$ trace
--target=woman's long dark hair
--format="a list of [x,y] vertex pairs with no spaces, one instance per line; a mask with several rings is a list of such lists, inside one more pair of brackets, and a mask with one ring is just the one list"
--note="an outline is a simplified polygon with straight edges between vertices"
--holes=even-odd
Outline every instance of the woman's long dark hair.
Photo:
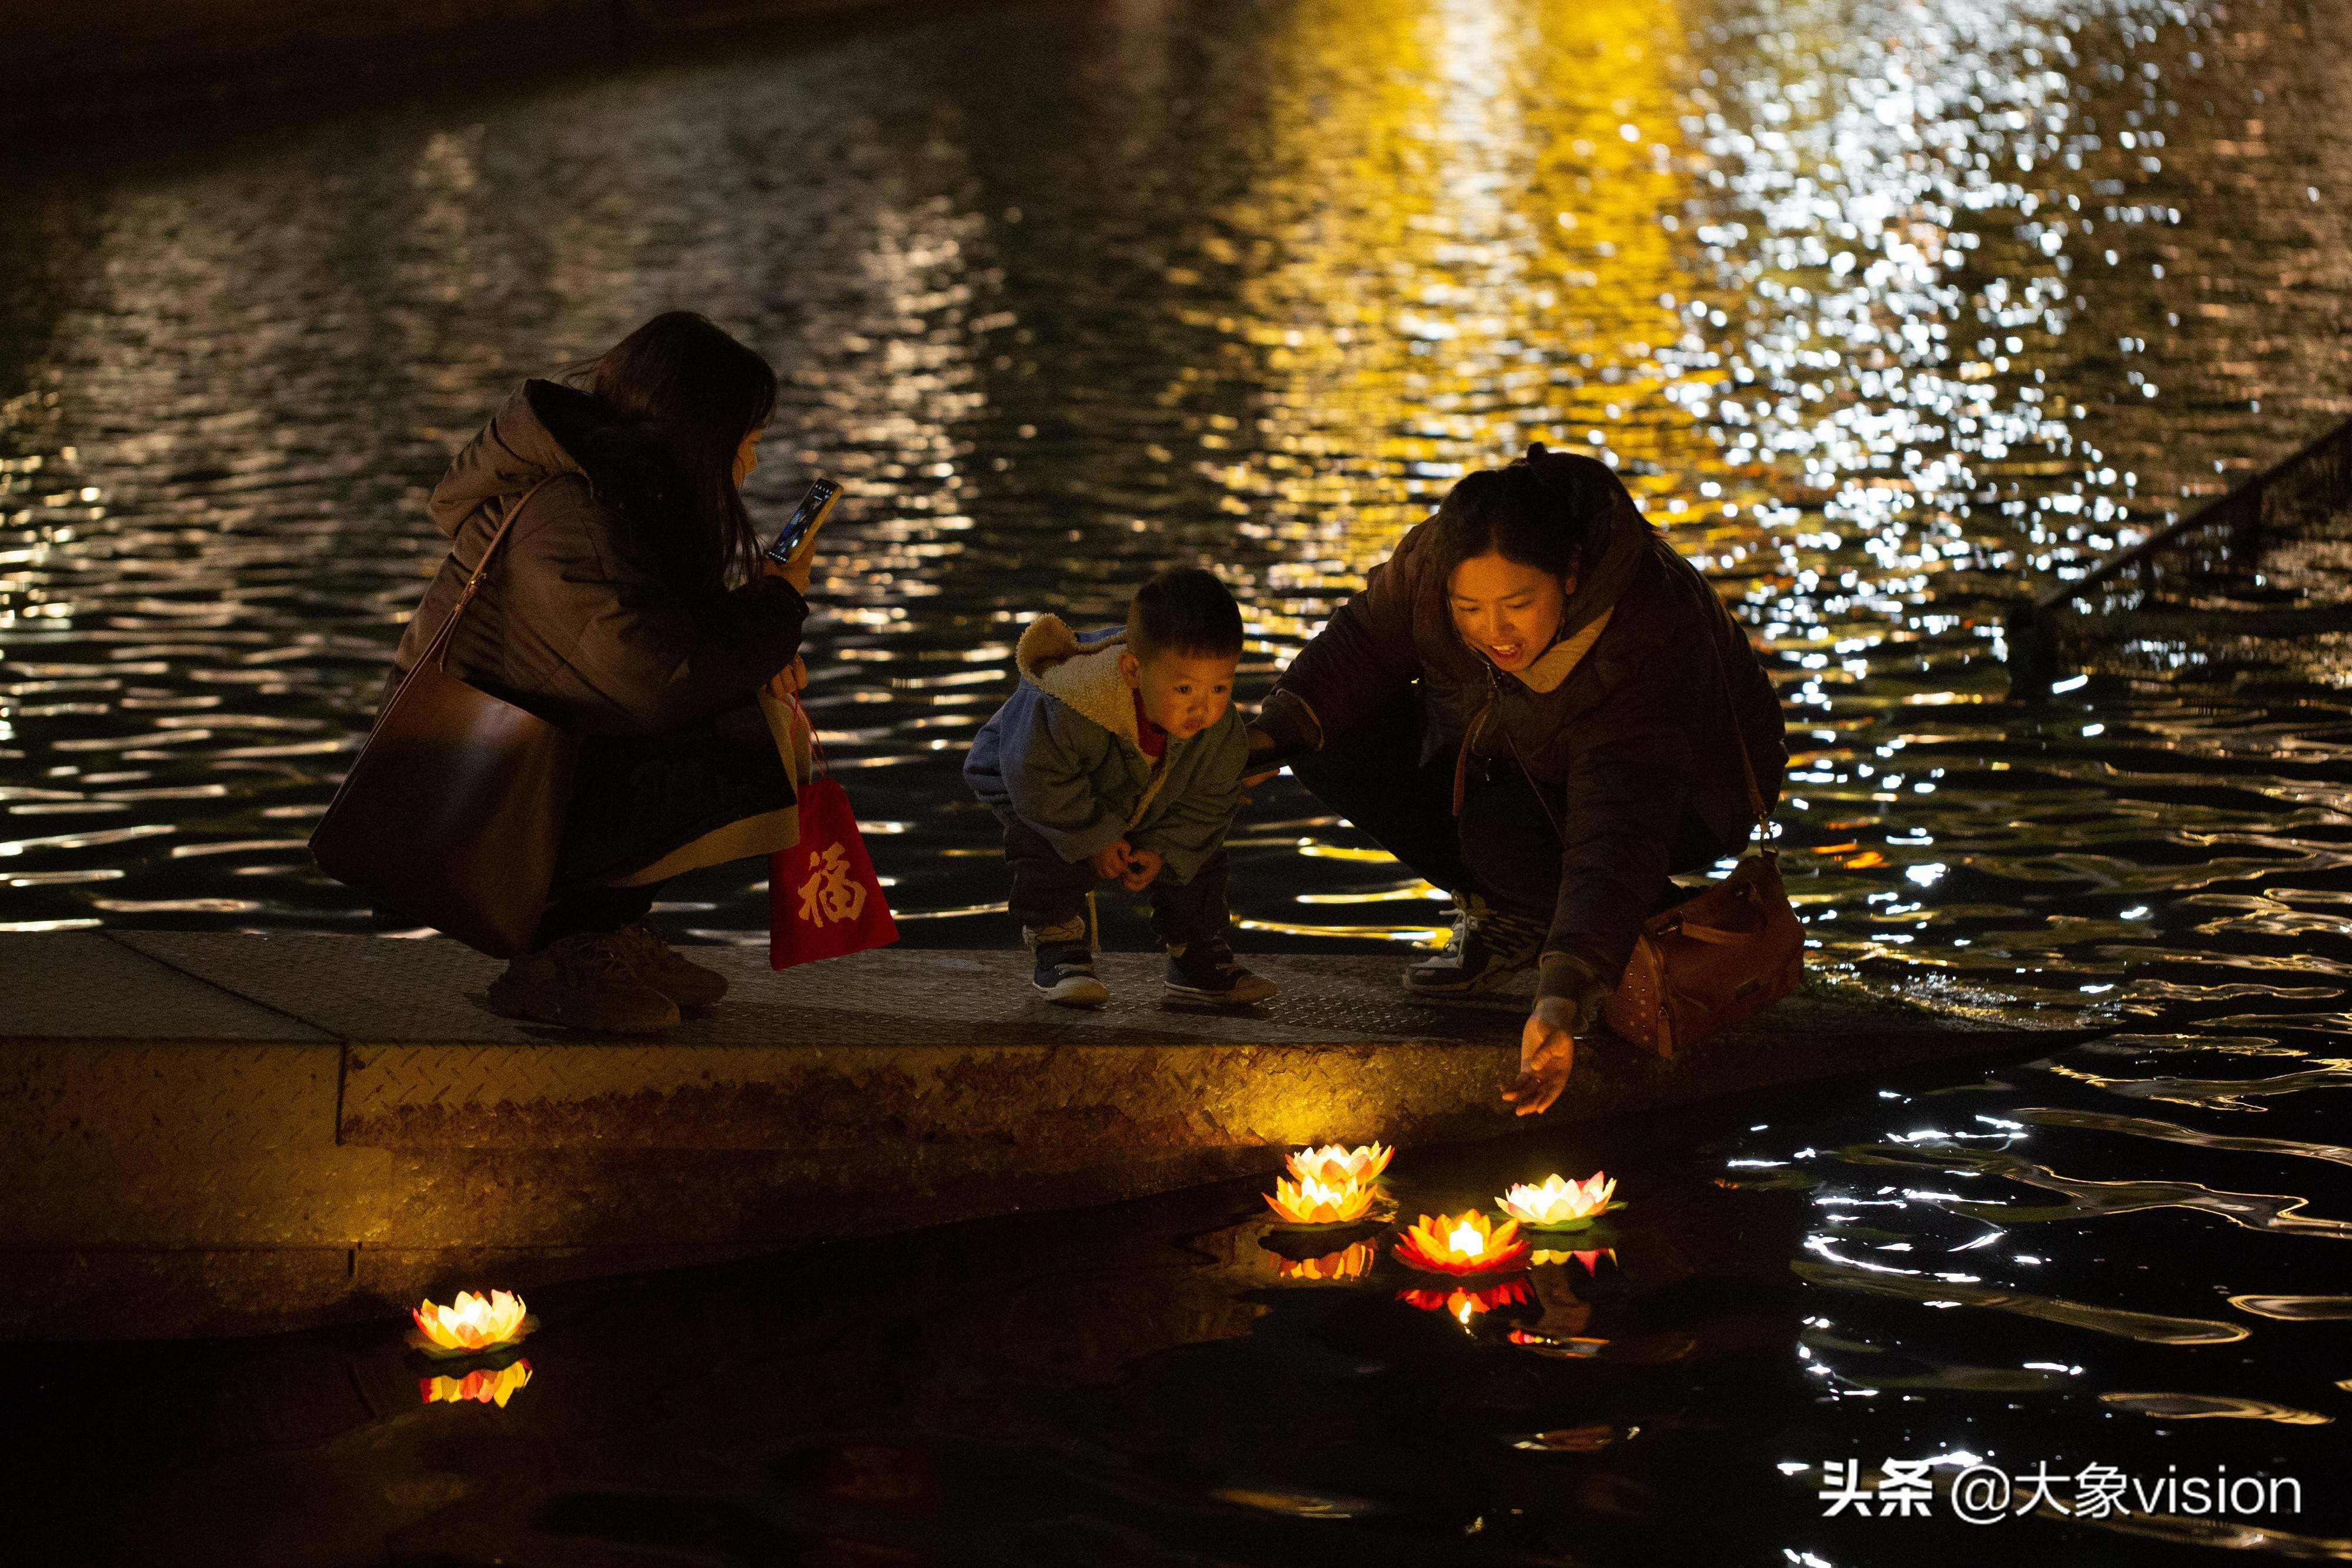
[[1463,561],[1491,552],[1561,579],[1580,570],[1613,504],[1613,476],[1596,460],[1550,451],[1538,442],[1522,457],[1502,467],[1477,471],[1465,476],[1445,496],[1435,515],[1438,582],[1446,583]]
[[579,384],[615,417],[645,435],[667,458],[680,493],[649,516],[629,517],[641,552],[691,585],[718,587],[732,570],[748,575],[755,569],[760,547],[732,475],[741,441],[770,420],[779,396],[776,375],[762,357],[698,313],[677,310],[656,315],[575,373]]

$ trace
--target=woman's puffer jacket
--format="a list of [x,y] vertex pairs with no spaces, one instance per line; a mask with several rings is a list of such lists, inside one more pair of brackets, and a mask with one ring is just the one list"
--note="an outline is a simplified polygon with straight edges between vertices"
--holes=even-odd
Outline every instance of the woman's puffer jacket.
[[394,661],[404,673],[436,634],[507,511],[523,493],[550,479],[524,508],[452,640],[449,670],[568,730],[591,735],[654,735],[690,726],[751,700],[757,688],[796,656],[807,608],[800,594],[778,578],[761,576],[734,590],[688,586],[628,548],[624,508],[658,508],[667,489],[666,461],[642,436],[604,415],[595,399],[550,381],[528,381],[458,455],[431,495],[429,515],[453,545],[409,624]]

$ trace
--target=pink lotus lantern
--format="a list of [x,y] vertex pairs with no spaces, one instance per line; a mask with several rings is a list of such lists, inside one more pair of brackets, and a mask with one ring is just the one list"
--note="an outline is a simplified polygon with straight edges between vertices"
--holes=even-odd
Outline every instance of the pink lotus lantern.
[[1528,1256],[1529,1245],[1518,1236],[1517,1222],[1507,1218],[1498,1226],[1492,1225],[1484,1213],[1473,1210],[1458,1216],[1422,1216],[1396,1243],[1395,1255],[1410,1266],[1427,1271],[1460,1275],[1496,1272],[1517,1266]]
[[1306,1148],[1288,1156],[1288,1170],[1300,1181],[1316,1180],[1330,1187],[1349,1183],[1369,1187],[1387,1167],[1395,1151],[1376,1142],[1370,1145],[1350,1148],[1334,1145]]
[[1581,1182],[1567,1180],[1555,1172],[1540,1185],[1515,1185],[1496,1204],[1509,1217],[1530,1228],[1559,1230],[1582,1228],[1616,1206],[1611,1202],[1616,1183],[1600,1172]]
[[429,1354],[440,1356],[471,1355],[520,1341],[536,1326],[521,1298],[501,1290],[480,1295],[460,1291],[452,1304],[444,1308],[427,1300],[411,1313],[416,1328],[409,1343]]

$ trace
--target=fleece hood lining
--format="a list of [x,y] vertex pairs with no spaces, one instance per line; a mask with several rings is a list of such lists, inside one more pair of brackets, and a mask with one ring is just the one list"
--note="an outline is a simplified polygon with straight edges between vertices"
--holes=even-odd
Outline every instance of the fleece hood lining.
[[1016,646],[1015,663],[1021,677],[1142,753],[1137,725],[1133,690],[1120,674],[1119,655],[1127,650],[1124,630],[1093,642],[1084,642],[1056,614],[1043,614],[1024,632]]

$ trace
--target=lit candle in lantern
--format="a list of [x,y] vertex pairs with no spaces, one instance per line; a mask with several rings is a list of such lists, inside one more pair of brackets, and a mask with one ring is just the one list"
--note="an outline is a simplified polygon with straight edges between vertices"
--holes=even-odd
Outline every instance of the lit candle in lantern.
[[1540,1185],[1514,1185],[1506,1196],[1496,1200],[1498,1207],[1516,1221],[1529,1228],[1546,1229],[1580,1229],[1615,1206],[1611,1201],[1616,1183],[1600,1172],[1581,1182],[1570,1181],[1554,1172]]
[[532,1375],[530,1362],[525,1358],[496,1371],[478,1369],[460,1378],[439,1376],[419,1379],[423,1403],[446,1402],[451,1403],[472,1402],[491,1403],[503,1409],[514,1394],[529,1383]]
[[1361,1218],[1370,1211],[1373,1201],[1372,1190],[1350,1181],[1331,1185],[1311,1176],[1295,1182],[1278,1178],[1275,1193],[1266,1195],[1265,1201],[1279,1218],[1288,1223],[1311,1225],[1348,1223]]
[[522,1298],[500,1290],[481,1295],[461,1291],[447,1308],[425,1300],[411,1313],[416,1328],[409,1342],[430,1354],[449,1355],[471,1354],[519,1341],[536,1326],[536,1320],[529,1318]]
[[1370,1145],[1350,1148],[1334,1145],[1306,1148],[1288,1156],[1288,1169],[1300,1181],[1314,1180],[1334,1187],[1347,1182],[1368,1186],[1387,1168],[1394,1151],[1376,1142]]
[[1428,1271],[1462,1275],[1493,1272],[1513,1267],[1528,1258],[1529,1244],[1518,1236],[1517,1222],[1507,1218],[1498,1226],[1491,1226],[1485,1213],[1473,1210],[1458,1216],[1422,1216],[1396,1243],[1396,1256],[1410,1266]]

